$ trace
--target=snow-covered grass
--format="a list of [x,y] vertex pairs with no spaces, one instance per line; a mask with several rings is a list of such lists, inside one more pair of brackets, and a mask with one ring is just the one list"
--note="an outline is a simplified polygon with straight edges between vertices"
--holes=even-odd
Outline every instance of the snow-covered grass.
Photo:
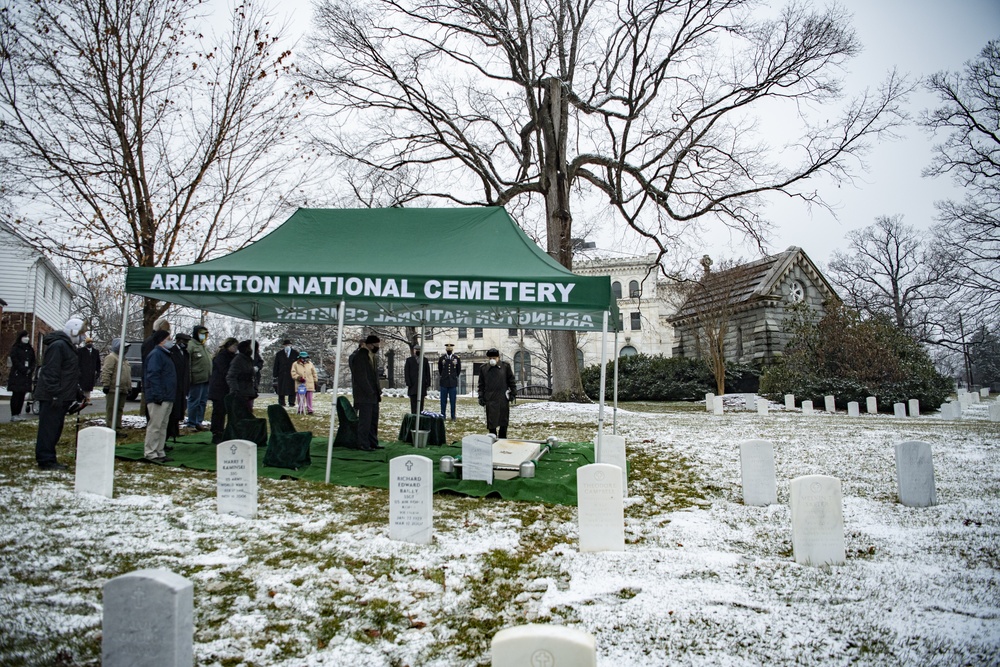
[[[766,417],[738,411],[717,418],[694,405],[632,404],[618,412],[618,432],[627,437],[631,470],[626,519],[627,548],[623,553],[578,553],[575,507],[435,495],[435,538],[429,547],[388,540],[386,491],[261,478],[259,518],[251,521],[215,513],[213,474],[118,460],[114,500],[74,496],[71,474],[39,472],[33,465],[34,425],[0,424],[0,665],[99,664],[102,585],[110,578],[138,568],[165,567],[192,580],[195,591],[195,652],[198,665],[488,666],[490,637],[504,627],[529,622],[568,624],[595,634],[602,667],[682,665],[1000,665],[1000,424],[986,422],[986,404],[970,406],[963,421],[945,422],[935,415],[902,420],[887,416],[803,415],[778,409]],[[843,481],[847,564],[815,569],[792,560],[788,480],[806,474],[834,475]],[[598,407],[527,402],[514,408],[511,435],[583,440],[593,437]],[[910,439],[926,440],[933,448],[939,505],[921,510],[896,503],[893,444]],[[742,506],[737,443],[752,437],[774,441],[780,504],[764,508]],[[449,424],[450,438],[480,429],[479,406],[462,400],[458,425]],[[406,406],[405,398],[383,402],[383,435],[389,438]],[[310,427],[318,432],[327,416],[317,415]]]

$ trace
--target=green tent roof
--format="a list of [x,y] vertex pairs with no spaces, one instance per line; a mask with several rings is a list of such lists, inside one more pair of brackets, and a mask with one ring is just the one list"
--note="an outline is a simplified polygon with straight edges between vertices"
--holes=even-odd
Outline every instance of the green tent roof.
[[502,207],[435,209],[299,209],[277,229],[255,243],[223,257],[198,264],[174,267],[132,267],[127,271],[126,292],[204,310],[258,321],[281,322],[335,323],[340,300],[346,301],[345,324],[378,326],[427,325],[584,330],[601,330],[603,313],[609,312],[609,330],[620,322],[608,277],[577,276],[557,263],[524,234]]

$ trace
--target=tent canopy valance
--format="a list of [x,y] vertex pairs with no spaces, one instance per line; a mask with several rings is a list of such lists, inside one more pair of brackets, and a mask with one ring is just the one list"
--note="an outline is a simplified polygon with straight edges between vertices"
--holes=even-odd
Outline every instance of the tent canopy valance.
[[502,207],[439,209],[298,209],[286,222],[259,241],[223,257],[198,264],[173,267],[129,267],[125,284],[128,293],[255,321],[337,324],[339,303],[345,302],[344,324],[374,326],[419,326],[561,329],[600,332],[604,313],[609,313],[608,328],[617,329],[620,321],[609,278],[574,275],[541,250],[515,223]]

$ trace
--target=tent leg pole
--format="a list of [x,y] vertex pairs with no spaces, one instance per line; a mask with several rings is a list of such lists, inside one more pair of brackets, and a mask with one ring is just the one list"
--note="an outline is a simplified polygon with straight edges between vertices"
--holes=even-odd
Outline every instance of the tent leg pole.
[[614,335],[614,368],[613,391],[613,410],[612,433],[617,435],[617,420],[618,398],[619,361],[620,356],[618,349],[618,332],[616,328]]
[[[119,407],[119,396],[123,388],[119,386],[124,360],[126,343],[125,339],[128,315],[129,295],[126,291],[123,298],[122,323],[120,337],[120,343],[118,360],[116,369],[116,373],[113,385],[116,389],[113,401],[112,424],[106,424],[107,428],[114,429],[118,421]],[[131,384],[131,377],[128,384],[130,389]],[[121,409],[125,407],[122,404]],[[128,389],[125,390],[127,394]]]
[[425,326],[425,322],[422,316],[420,330],[420,353],[418,361],[417,404],[417,411],[415,419],[415,423],[413,441],[415,447],[417,438],[416,434],[420,429],[420,417],[421,407],[423,403],[422,398],[423,366],[424,356],[425,352],[424,348]]
[[336,403],[338,398],[338,394],[341,366],[341,356],[344,326],[345,308],[345,301],[341,300],[338,310],[337,342],[335,356],[335,371],[333,380],[330,424],[326,465],[325,474],[325,483],[329,484],[330,480],[332,457],[332,452],[336,422]]
[[597,440],[595,444],[595,462],[600,462],[600,450],[603,431],[606,379],[606,348],[608,329],[608,314],[606,310],[603,315],[602,322],[601,357],[600,394]]

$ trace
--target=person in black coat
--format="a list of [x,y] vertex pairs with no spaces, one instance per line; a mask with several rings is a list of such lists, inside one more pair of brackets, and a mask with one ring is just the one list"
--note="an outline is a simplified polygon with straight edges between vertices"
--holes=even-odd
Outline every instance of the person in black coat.
[[255,368],[252,356],[252,345],[250,340],[239,341],[236,354],[232,359],[226,377],[229,392],[237,399],[245,402],[249,410],[253,410],[253,401],[257,395],[255,387]]
[[489,362],[480,368],[478,387],[480,405],[486,407],[487,431],[502,439],[507,437],[507,429],[509,421],[509,404],[516,399],[516,388],[514,374],[509,364],[500,360],[499,350],[492,348],[486,352]]
[[212,361],[212,369],[209,382],[209,391],[208,398],[212,403],[212,408],[210,428],[213,435],[212,439],[213,445],[222,442],[225,428],[226,414],[224,400],[229,391],[228,384],[226,379],[231,363],[237,352],[238,341],[234,338],[230,337],[223,342]]
[[419,370],[420,347],[413,347],[412,356],[407,359],[404,365],[404,378],[407,388],[407,392],[410,399],[411,413],[423,412],[424,406],[424,401],[430,386],[430,370],[429,361],[425,358],[423,362],[423,372],[422,381],[423,389],[420,396],[418,405],[417,391]]
[[67,412],[74,401],[82,399],[84,395],[79,385],[79,361],[75,347],[82,339],[87,326],[79,318],[71,318],[64,326],[63,330],[50,333],[43,338],[43,358],[35,389],[35,397],[39,404],[39,423],[36,441],[36,462],[42,470],[64,470],[66,466],[58,462],[56,456],[56,445],[61,436]]
[[99,351],[95,349],[93,339],[87,336],[83,345],[77,349],[80,372],[80,387],[86,394],[90,394],[93,390],[99,376],[101,368],[101,357]]
[[190,384],[190,359],[186,344],[192,339],[189,334],[181,332],[175,336],[176,343],[170,350],[171,359],[174,365],[176,374],[176,394],[174,400],[170,419],[167,426],[167,437],[175,439],[179,434],[179,423],[184,420],[186,411],[186,399]]
[[369,335],[364,342],[348,359],[352,375],[352,392],[355,409],[358,415],[358,449],[369,451],[381,448],[378,442],[379,403],[381,399],[381,389],[379,385],[374,359],[379,347],[380,339],[374,335]]
[[22,330],[17,334],[16,341],[9,354],[10,368],[7,386],[11,393],[10,405],[11,413],[11,422],[19,421],[26,394],[31,392],[36,363],[36,354],[30,343],[30,338],[27,330]]
[[278,399],[278,404],[290,407],[294,404],[296,391],[295,383],[291,375],[291,366],[298,359],[299,351],[292,347],[291,340],[285,338],[282,348],[275,355],[272,369],[273,380]]

